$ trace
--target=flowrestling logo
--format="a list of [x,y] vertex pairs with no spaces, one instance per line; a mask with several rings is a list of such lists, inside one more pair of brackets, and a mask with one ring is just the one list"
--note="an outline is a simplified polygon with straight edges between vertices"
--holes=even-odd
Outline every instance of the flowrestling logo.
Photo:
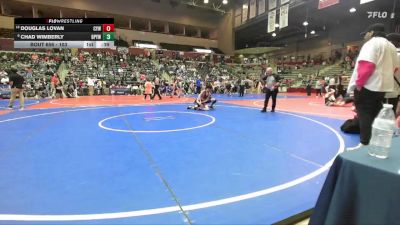
[[367,11],[368,18],[373,19],[377,18],[380,19],[386,19],[388,16],[388,12],[384,11]]

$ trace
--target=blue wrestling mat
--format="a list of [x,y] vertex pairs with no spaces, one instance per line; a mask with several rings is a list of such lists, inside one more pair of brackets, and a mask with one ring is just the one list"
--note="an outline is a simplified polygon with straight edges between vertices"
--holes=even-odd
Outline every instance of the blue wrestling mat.
[[347,146],[358,144],[358,135],[342,135],[339,128],[343,121],[324,117],[304,116],[283,112],[261,113],[255,108],[221,104],[211,111],[200,111],[186,110],[186,104],[116,107],[104,107],[16,111],[0,116],[1,143],[0,148],[0,224],[44,224],[48,225],[71,224],[128,224],[132,225],[185,224],[213,224],[228,225],[271,224],[314,207],[327,172],[335,156]]

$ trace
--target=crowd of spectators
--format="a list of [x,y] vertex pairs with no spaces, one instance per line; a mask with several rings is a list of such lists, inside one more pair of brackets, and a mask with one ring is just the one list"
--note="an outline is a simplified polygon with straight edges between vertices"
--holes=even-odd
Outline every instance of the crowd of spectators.
[[13,66],[18,68],[18,72],[26,78],[25,88],[27,97],[50,97],[54,98],[73,97],[88,95],[99,95],[120,94],[139,95],[143,94],[145,81],[153,81],[157,77],[160,81],[160,92],[165,95],[173,96],[178,86],[186,94],[194,94],[199,92],[199,88],[207,84],[213,84],[215,93],[225,93],[229,88],[229,93],[237,91],[241,83],[246,79],[246,86],[249,90],[254,82],[243,74],[245,67],[222,64],[217,64],[207,61],[180,59],[171,59],[167,57],[159,57],[155,58],[133,55],[122,52],[101,51],[89,52],[82,51],[75,54],[69,50],[64,50],[60,52],[34,53],[26,53],[4,52],[0,53],[1,61],[0,79],[3,84],[7,84],[7,71]]
[[[157,77],[160,81],[159,87],[161,94],[171,96],[175,94],[176,90],[181,89],[183,94],[194,94],[199,92],[199,87],[203,87],[207,84],[212,84],[214,93],[226,93],[230,94],[238,92],[241,85],[245,85],[247,92],[261,93],[260,77],[266,65],[256,68],[250,65],[243,65],[220,63],[216,63],[198,58],[192,60],[178,57],[171,58],[158,55],[133,55],[126,51],[102,51],[98,50],[73,52],[68,49],[57,51],[51,51],[39,53],[0,52],[0,79],[3,84],[7,84],[7,71],[11,65],[18,67],[20,73],[25,76],[26,80],[25,92],[28,97],[49,97],[53,98],[74,97],[89,95],[109,95],[113,94],[142,95],[145,89],[144,85],[146,81],[154,82]],[[304,88],[322,78],[316,74],[300,74],[296,79],[285,78],[285,74],[307,67],[324,64],[324,59],[311,59],[299,62],[286,62],[280,61],[276,62],[277,73],[283,75],[282,86],[291,87],[296,80],[301,80]]]

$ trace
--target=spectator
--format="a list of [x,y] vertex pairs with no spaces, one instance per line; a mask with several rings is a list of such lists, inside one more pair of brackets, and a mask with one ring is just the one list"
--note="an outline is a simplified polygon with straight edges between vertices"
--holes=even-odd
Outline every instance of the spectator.
[[89,96],[92,96],[94,93],[94,80],[92,78],[88,77],[87,79],[87,83],[89,91]]
[[398,60],[395,46],[386,39],[385,28],[384,24],[374,24],[367,28],[364,38],[367,42],[363,46],[357,59],[356,66],[353,72],[347,93],[354,92],[355,104],[360,124],[360,144],[346,150],[354,150],[366,145],[368,145],[371,137],[372,123],[382,107],[382,103],[384,99],[385,92],[393,91],[394,83],[394,72],[398,66]]
[[56,94],[56,87],[57,87],[59,82],[60,82],[59,78],[57,74],[53,74],[52,78],[51,79],[51,97],[54,98]]
[[24,90],[23,85],[25,80],[21,75],[17,73],[17,69],[16,68],[12,68],[10,74],[9,82],[11,89],[11,95],[9,104],[8,108],[13,110],[13,106],[16,99],[16,96],[19,95],[20,101],[20,110],[24,110]]

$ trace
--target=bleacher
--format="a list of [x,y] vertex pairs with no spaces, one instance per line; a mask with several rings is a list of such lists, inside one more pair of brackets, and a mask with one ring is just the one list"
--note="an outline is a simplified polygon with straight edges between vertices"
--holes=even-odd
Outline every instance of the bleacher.
[[[186,82],[192,82],[199,77],[206,82],[223,78],[231,80],[233,82],[239,79],[249,78],[255,81],[259,80],[263,70],[268,65],[253,64],[237,64],[213,63],[209,61],[191,61],[186,59],[169,57],[163,55],[159,55],[151,57],[145,57],[141,54],[135,55],[130,50],[123,54],[116,51],[95,50],[91,51],[83,49],[75,55],[53,52],[50,58],[62,56],[66,61],[61,67],[55,66],[53,71],[57,71],[63,81],[65,76],[68,83],[73,80],[86,82],[88,77],[97,80],[102,80],[106,81],[107,85],[116,84],[120,86],[125,86],[135,84],[143,84],[139,77],[143,74],[149,79],[153,79],[156,74],[161,76],[161,79],[170,83],[178,77],[182,78]],[[328,65],[318,65],[297,66],[281,67],[287,70],[278,71],[289,87],[300,88],[304,88],[307,80],[312,76],[315,80],[317,73],[319,77],[341,75],[343,70],[340,64]],[[44,76],[47,69],[48,62],[40,61],[32,66],[35,77],[45,77],[49,80],[50,76]],[[18,61],[18,66],[24,68],[30,66],[30,56]],[[9,68],[13,63],[8,60],[2,60],[1,64],[2,68]],[[270,63],[268,66],[275,68],[280,65]],[[185,64],[185,69],[179,69]],[[11,55],[15,53],[2,53]]]

